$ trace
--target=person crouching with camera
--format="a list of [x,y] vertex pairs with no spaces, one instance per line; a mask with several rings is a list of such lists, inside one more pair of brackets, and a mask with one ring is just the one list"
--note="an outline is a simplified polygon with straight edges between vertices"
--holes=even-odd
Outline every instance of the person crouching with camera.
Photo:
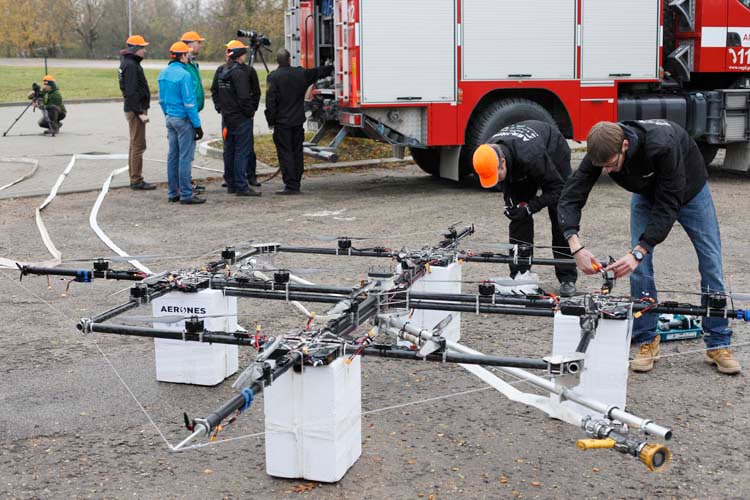
[[66,109],[63,103],[62,96],[57,86],[55,78],[51,75],[46,75],[43,79],[43,85],[40,91],[34,90],[28,94],[28,98],[33,100],[33,107],[43,109],[43,117],[38,121],[39,126],[45,129],[44,134],[50,134],[54,135],[58,133],[61,126],[61,122],[66,116]]

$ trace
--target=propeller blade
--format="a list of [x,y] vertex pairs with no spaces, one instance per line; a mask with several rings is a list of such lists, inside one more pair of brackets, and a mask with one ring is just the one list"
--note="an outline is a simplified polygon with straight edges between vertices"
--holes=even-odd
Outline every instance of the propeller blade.
[[517,245],[509,243],[491,243],[478,242],[474,243],[479,247],[486,248],[491,248],[504,250],[508,250],[515,249]]
[[159,258],[169,258],[166,256],[150,254],[148,255],[135,255],[123,257],[119,255],[113,256],[82,257],[78,258],[62,259],[60,263],[73,262],[93,262],[101,260],[112,262],[126,262],[132,260],[153,260]]
[[319,235],[313,235],[305,238],[308,239],[314,239],[314,240],[331,242],[332,241],[345,240],[360,241],[377,239],[373,237],[359,237],[341,236]]

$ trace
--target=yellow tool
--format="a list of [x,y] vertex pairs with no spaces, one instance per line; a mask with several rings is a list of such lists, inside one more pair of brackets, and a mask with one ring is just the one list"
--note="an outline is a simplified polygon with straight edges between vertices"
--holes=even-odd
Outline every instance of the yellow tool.
[[609,438],[603,439],[581,439],[577,440],[576,444],[579,449],[583,451],[594,449],[613,449],[616,444],[616,440]]

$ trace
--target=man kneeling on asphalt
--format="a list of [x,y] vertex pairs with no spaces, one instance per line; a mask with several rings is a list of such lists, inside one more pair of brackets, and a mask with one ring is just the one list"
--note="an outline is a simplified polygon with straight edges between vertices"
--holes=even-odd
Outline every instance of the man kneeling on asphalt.
[[[66,116],[66,109],[63,103],[62,97],[56,84],[55,78],[51,75],[47,75],[43,77],[42,98],[42,104],[46,112],[46,116],[44,116],[38,121],[39,126],[46,129],[44,134],[57,134],[62,124],[61,123]],[[34,98],[34,92],[29,93],[29,99]],[[35,101],[32,106],[37,107],[41,104]]]
[[[578,235],[582,210],[593,187],[604,169],[615,183],[632,193],[630,224],[631,249],[626,255],[607,267],[618,279],[630,275],[631,296],[637,300],[658,301],[653,268],[653,253],[656,246],[665,240],[676,221],[684,228],[697,254],[701,279],[702,305],[707,306],[709,294],[724,293],[720,231],[712,198],[707,182],[708,176],[704,160],[695,142],[682,127],[668,120],[642,120],[617,123],[600,122],[591,129],[587,141],[587,154],[577,171],[571,176],[561,196],[558,206],[560,222],[579,269],[587,274],[594,274],[599,264],[593,254],[584,247]],[[721,318],[705,318],[702,325],[707,348],[705,361],[717,366],[719,373],[738,374],[741,369],[730,349],[732,331],[728,327],[728,320]],[[660,353],[656,314],[645,314],[634,321],[633,342],[640,343],[639,351],[630,366],[633,371],[646,372],[651,370]]]
[[184,204],[201,204],[206,200],[193,194],[191,167],[195,141],[204,137],[196,103],[193,78],[186,68],[190,48],[183,42],[176,42],[170,48],[171,61],[158,77],[159,93],[159,102],[165,115],[168,134],[169,147],[167,163],[168,173],[168,201]]
[[226,63],[218,67],[215,73],[211,88],[215,109],[221,114],[224,131],[224,176],[229,194],[246,197],[253,196],[261,196],[260,192],[252,190],[248,184],[247,167],[253,145],[253,119],[260,100],[260,85],[255,70],[244,63],[248,47],[238,40],[232,40],[226,46]]
[[[556,259],[570,259],[570,265],[556,265],[555,270],[560,286],[560,296],[569,297],[575,294],[577,275],[572,256],[562,249],[567,249],[566,242],[558,223],[557,203],[566,181],[571,174],[571,153],[566,140],[555,126],[540,121],[528,120],[505,127],[474,152],[473,164],[483,187],[491,188],[500,183],[504,196],[506,208],[504,214],[510,219],[509,238],[511,244],[531,246],[533,254],[534,230],[533,215],[546,207],[551,221],[553,254]],[[531,270],[528,265],[510,264],[511,278]],[[542,194],[537,196],[540,187]]]

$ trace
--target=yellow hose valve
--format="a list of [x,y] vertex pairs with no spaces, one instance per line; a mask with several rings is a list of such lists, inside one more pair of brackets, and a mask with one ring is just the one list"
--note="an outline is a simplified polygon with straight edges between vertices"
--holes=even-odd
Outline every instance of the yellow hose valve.
[[647,467],[650,471],[661,472],[664,470],[671,459],[671,452],[666,446],[658,444],[646,444],[640,452],[639,458]]
[[616,441],[610,438],[604,439],[581,439],[577,440],[576,444],[579,449],[583,451],[594,449],[612,449],[615,447]]

